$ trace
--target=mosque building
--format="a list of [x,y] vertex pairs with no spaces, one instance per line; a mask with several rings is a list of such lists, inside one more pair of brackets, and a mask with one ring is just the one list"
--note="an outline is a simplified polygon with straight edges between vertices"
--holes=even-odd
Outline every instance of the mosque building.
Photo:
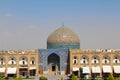
[[67,29],[64,25],[62,26],[53,32],[48,36],[47,43],[47,49],[26,50],[18,50],[12,51],[14,50],[6,51],[0,51],[0,75],[5,76],[24,76],[22,77],[29,76],[36,76],[40,74],[55,74],[62,75],[75,73],[73,74],[78,75],[80,74],[79,69],[82,68],[83,70],[82,74],[86,76],[89,76],[87,75],[94,77],[98,76],[102,76],[106,77],[107,76],[111,73],[115,75],[113,76],[120,76],[120,50],[106,49],[85,50],[80,49],[80,39],[78,35],[74,32],[68,28]]

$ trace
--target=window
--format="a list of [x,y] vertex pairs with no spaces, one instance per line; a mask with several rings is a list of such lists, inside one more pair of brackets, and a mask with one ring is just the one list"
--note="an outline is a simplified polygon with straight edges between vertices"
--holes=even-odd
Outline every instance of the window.
[[94,60],[95,65],[96,64],[96,60]]
[[74,63],[75,64],[78,62],[75,60]]
[[104,56],[103,59],[103,64],[109,64],[110,62],[110,57],[108,56]]
[[107,57],[104,58],[107,59]]
[[24,56],[23,56],[19,58],[19,64],[22,65],[27,65],[28,63],[28,58]]
[[92,59],[92,64],[98,64],[99,62],[99,57],[97,56],[93,56]]
[[115,59],[118,59],[116,56]]
[[73,64],[77,64],[77,58],[76,55],[73,59]]
[[0,64],[3,65],[5,61],[4,58],[0,58]]
[[86,62],[84,59],[83,63],[85,64]]
[[119,55],[115,55],[113,58],[113,64],[119,64],[120,62],[120,56]]
[[32,60],[32,64],[35,64],[34,60],[33,62]]
[[105,60],[105,63],[107,63],[107,60]]
[[[35,64],[35,59],[36,58],[32,57],[30,59],[30,64],[33,64],[31,65]],[[54,58],[54,57],[53,56],[53,58]]]
[[11,60],[14,60],[14,58],[11,58]]
[[25,62],[25,61],[22,62],[24,66]]
[[3,64],[3,61],[1,61],[1,64]]
[[86,59],[84,56],[83,59]]
[[117,59],[116,61],[115,59],[115,63],[118,63]]
[[1,61],[3,61],[3,58],[1,58]]
[[86,56],[82,56],[80,59],[80,63],[83,64],[88,64],[88,62],[89,58]]
[[14,61],[12,61],[12,64],[14,64]]

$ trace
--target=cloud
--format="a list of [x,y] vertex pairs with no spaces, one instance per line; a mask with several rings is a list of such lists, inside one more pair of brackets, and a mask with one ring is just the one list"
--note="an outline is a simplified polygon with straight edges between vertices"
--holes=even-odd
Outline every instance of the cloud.
[[4,15],[9,17],[13,15],[10,13],[7,13]]

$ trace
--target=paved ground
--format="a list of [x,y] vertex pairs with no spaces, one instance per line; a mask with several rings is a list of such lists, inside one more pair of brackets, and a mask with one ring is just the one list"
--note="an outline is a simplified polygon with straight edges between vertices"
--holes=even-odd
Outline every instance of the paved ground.
[[[43,76],[47,77],[48,80],[61,80],[62,76],[64,79],[68,79],[69,78],[65,75],[56,75],[48,74],[44,74],[46,75],[41,75],[39,76]],[[39,80],[39,77],[34,78],[36,79],[23,79],[26,80]]]
[[[62,77],[66,80],[68,79],[67,75],[60,75],[48,74],[43,74],[45,75],[41,75],[38,77],[33,78],[35,79],[23,79],[26,80],[39,80],[39,78],[40,76],[44,76],[47,77],[48,80],[61,80]],[[13,78],[9,78],[8,80],[15,80]],[[3,80],[5,80],[4,78]]]
[[69,78],[65,75],[56,75],[50,74],[46,74],[44,75],[40,75],[43,76],[47,77],[48,80],[61,80],[62,76],[64,79],[68,79]]

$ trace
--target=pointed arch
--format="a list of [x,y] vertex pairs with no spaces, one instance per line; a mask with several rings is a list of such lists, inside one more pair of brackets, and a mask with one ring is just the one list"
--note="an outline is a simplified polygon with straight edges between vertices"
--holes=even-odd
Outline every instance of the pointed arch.
[[21,56],[19,59],[19,64],[22,65],[27,65],[28,63],[28,58],[25,56]]
[[47,60],[49,67],[52,67],[52,71],[55,71],[57,67],[59,70],[60,68],[60,59],[59,55],[55,54],[57,53],[53,53],[49,55],[47,59]]
[[88,64],[89,62],[89,57],[85,55],[84,55],[80,57],[80,63],[83,64]]
[[1,55],[0,60],[0,65],[5,65],[5,57],[2,57]]
[[105,64],[109,64],[110,62],[110,56],[106,55],[104,55],[102,59],[102,63]]
[[100,61],[99,62],[100,58],[100,57],[96,55],[93,55],[92,58],[92,64],[98,64]]
[[16,64],[16,58],[14,56],[10,56],[8,59],[8,64],[12,64],[10,65]]
[[35,64],[35,57],[31,57],[30,60],[30,64],[33,65]]
[[115,55],[114,57],[113,55],[113,63],[116,64],[120,63],[120,56],[119,55]]

